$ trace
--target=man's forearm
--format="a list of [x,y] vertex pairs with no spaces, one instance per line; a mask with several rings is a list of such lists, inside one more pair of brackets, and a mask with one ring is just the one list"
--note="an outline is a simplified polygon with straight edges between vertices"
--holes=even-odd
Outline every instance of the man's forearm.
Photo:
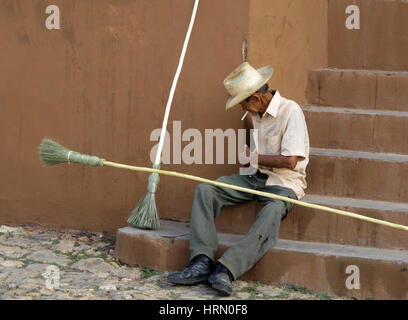
[[258,165],[260,165],[273,168],[284,168],[293,169],[295,168],[297,164],[297,160],[298,160],[296,156],[271,155],[257,155],[258,157]]

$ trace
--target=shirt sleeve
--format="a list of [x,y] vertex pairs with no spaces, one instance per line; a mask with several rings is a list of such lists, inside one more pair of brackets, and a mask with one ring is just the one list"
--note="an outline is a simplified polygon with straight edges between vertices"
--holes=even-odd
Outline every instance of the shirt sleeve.
[[307,148],[309,141],[306,122],[305,123],[305,118],[303,113],[299,106],[296,106],[292,111],[288,119],[287,125],[282,139],[281,146],[281,154],[285,156],[294,156],[307,157]]

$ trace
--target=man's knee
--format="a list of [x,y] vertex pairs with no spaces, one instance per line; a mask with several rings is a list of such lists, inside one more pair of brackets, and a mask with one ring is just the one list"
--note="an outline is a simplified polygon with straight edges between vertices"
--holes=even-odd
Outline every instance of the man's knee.
[[211,191],[213,186],[211,184],[207,183],[202,183],[198,184],[195,190],[195,193],[200,193],[205,192],[203,193]]
[[194,199],[198,200],[199,199],[203,200],[206,199],[211,199],[216,196],[215,188],[216,187],[208,183],[200,183],[196,188],[194,192]]
[[269,216],[270,214],[271,218],[279,218],[280,220],[284,220],[287,216],[290,210],[283,200],[272,199],[265,205],[265,209]]

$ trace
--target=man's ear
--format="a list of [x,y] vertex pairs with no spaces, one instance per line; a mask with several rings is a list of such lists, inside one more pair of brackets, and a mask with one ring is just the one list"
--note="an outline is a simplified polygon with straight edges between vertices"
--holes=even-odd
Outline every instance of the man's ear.
[[259,101],[261,101],[261,99],[262,93],[258,92],[257,92],[252,95]]

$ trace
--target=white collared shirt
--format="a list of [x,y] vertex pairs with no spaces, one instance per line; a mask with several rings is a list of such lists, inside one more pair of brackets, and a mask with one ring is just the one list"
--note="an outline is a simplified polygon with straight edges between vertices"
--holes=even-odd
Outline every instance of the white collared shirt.
[[292,189],[300,200],[305,194],[304,190],[307,188],[306,177],[306,167],[309,161],[309,138],[304,115],[299,105],[295,102],[280,96],[277,90],[262,118],[257,114],[251,113],[254,129],[258,129],[258,141],[255,143],[258,154],[271,155],[297,156],[303,158],[299,158],[296,166],[293,170],[285,168],[272,168],[259,165],[259,170],[270,177],[266,180],[266,185],[278,185]]

